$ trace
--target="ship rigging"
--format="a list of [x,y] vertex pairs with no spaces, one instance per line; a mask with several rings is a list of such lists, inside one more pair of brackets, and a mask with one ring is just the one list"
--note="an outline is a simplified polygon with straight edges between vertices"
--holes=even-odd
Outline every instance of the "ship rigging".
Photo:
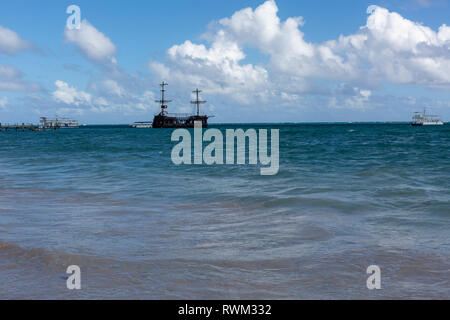
[[172,102],[172,100],[166,100],[166,87],[169,84],[163,81],[160,85],[161,89],[161,99],[154,101],[159,103],[161,110],[158,114],[154,116],[153,124],[153,128],[194,128],[194,123],[198,121],[202,123],[202,127],[205,128],[208,126],[208,120],[210,116],[200,114],[200,105],[204,104],[207,102],[200,100],[199,94],[203,91],[197,89],[192,92],[196,94],[196,100],[190,102],[196,106],[196,114],[184,114],[168,113],[168,103]]

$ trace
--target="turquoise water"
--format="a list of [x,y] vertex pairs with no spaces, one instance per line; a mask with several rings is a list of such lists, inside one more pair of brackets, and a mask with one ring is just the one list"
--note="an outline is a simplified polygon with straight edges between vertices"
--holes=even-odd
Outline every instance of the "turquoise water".
[[[403,124],[302,124],[298,125],[222,125],[217,128],[280,128],[280,170],[277,176],[261,176],[258,166],[175,166],[171,160],[171,130],[135,129],[118,126],[85,127],[80,129],[39,132],[0,132],[0,298],[46,298],[207,299],[227,298],[232,299],[299,299],[450,298],[450,126],[416,128]],[[65,268],[74,263],[82,269],[82,291],[67,291]],[[378,264],[382,271],[382,291],[369,291],[366,287],[366,267]]]

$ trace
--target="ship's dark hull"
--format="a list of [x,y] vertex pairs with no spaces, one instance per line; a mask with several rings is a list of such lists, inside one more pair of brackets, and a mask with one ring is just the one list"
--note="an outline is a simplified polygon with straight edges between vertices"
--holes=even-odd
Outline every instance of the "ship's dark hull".
[[155,115],[153,122],[153,128],[194,128],[195,121],[199,121],[202,123],[202,127],[205,128],[208,126],[208,116],[197,116],[181,117],[161,115]]

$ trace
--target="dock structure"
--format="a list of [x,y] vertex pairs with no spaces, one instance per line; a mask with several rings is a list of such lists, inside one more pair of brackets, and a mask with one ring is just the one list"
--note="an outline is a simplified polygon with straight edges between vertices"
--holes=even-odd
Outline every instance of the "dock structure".
[[79,128],[78,120],[71,119],[67,118],[59,118],[57,115],[56,117],[52,119],[45,117],[41,117],[40,119],[40,123],[39,128],[47,129],[51,129],[58,128],[56,129],[65,128]]
[[17,123],[15,124],[2,124],[0,121],[0,131],[8,131],[12,130],[19,131],[27,131],[25,130],[34,131],[42,131],[62,129],[68,129],[79,128],[78,120],[71,119],[67,118],[59,118],[57,115],[55,118],[51,118],[43,117],[40,118],[40,123],[36,125],[34,124]]
[[[5,131],[13,131],[11,130],[20,131],[27,131],[25,130],[32,131],[45,131],[46,129],[45,127],[41,127],[33,124],[24,124],[26,123],[18,124],[4,124],[0,123],[0,132]],[[54,130],[58,129],[58,127],[54,126],[56,127],[49,128]]]

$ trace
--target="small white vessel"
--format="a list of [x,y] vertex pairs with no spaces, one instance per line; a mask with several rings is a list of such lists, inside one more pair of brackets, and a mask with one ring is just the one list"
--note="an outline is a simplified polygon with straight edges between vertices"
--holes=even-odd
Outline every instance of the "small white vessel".
[[142,122],[134,122],[134,123],[130,125],[130,127],[135,128],[140,128],[138,129],[147,128],[153,128],[153,123],[149,121],[146,121]]
[[68,129],[79,128],[79,125],[78,120],[71,119],[67,118],[58,118],[58,116],[57,115],[54,119],[50,119],[46,117],[41,117],[40,120],[40,128],[47,129],[53,128],[62,129]]
[[426,109],[424,109],[423,113],[417,111],[414,115],[412,125],[415,126],[437,126],[444,125],[444,123],[440,120],[438,116],[434,115],[427,115],[426,113]]

